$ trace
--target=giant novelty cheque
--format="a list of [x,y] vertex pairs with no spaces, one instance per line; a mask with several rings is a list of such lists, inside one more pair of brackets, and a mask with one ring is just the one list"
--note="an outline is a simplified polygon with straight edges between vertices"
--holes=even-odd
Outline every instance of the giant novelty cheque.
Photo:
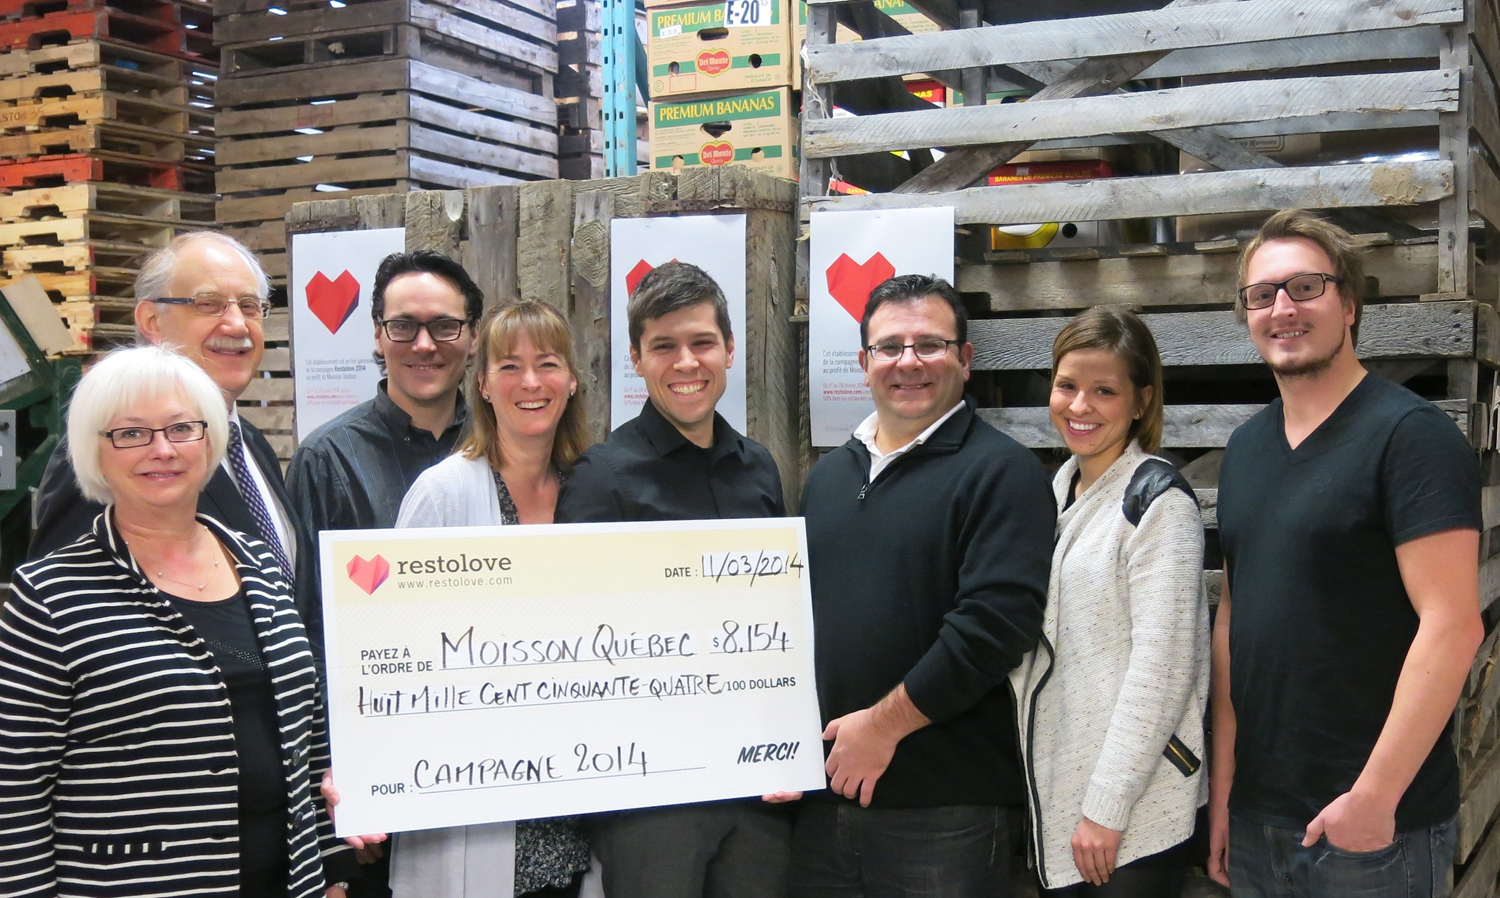
[[413,830],[692,802],[822,788],[825,783],[813,665],[813,633],[803,519],[777,519],[323,532],[321,558],[328,669],[328,712],[337,784],[342,797],[336,820],[339,835]]

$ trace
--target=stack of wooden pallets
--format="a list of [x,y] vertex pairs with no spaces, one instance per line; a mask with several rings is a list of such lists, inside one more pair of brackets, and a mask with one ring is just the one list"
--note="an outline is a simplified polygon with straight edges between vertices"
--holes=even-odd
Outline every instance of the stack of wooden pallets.
[[212,17],[207,5],[196,0],[4,0],[0,5],[0,253],[6,280],[35,273],[59,307],[75,336],[74,352],[88,352],[131,335],[133,267],[142,255],[182,232],[213,224],[213,92],[218,70],[211,37]]
[[558,65],[556,12],[551,0],[217,0],[215,34],[224,61],[217,93],[219,223],[260,253],[274,279],[286,276],[284,217],[293,202],[425,188],[452,188],[558,177],[557,107],[551,94]]

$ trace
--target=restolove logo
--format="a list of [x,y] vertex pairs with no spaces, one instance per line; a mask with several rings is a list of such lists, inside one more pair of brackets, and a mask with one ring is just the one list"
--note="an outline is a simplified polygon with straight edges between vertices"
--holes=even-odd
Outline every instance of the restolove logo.
[[704,51],[698,55],[696,66],[698,71],[709,76],[717,76],[731,67],[731,58],[727,50],[722,49]]
[[387,561],[379,554],[368,560],[356,555],[348,564],[346,570],[351,580],[360,588],[368,594],[372,594],[382,584],[387,580],[390,574],[390,567]]
[[336,279],[331,280],[320,270],[306,284],[305,292],[309,309],[331,333],[337,333],[350,316],[358,303],[360,288],[359,282],[348,270],[344,270]]
[[733,161],[735,151],[733,145],[727,141],[705,143],[700,150],[700,159],[703,164],[713,166],[728,164]]

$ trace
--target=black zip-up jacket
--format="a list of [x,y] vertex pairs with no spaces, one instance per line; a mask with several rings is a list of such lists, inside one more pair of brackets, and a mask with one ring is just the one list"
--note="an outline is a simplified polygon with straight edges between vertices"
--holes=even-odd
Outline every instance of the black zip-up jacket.
[[911,701],[933,723],[903,739],[874,791],[872,807],[905,808],[957,805],[1025,805],[1025,796],[1008,674],[1036,644],[1043,620],[1056,513],[1048,478],[1033,454],[977,417],[970,397],[925,443],[895,460],[870,484],[870,456],[864,444],[855,438],[822,459],[813,469],[803,495],[815,624],[818,691],[824,722],[872,706],[903,681]]

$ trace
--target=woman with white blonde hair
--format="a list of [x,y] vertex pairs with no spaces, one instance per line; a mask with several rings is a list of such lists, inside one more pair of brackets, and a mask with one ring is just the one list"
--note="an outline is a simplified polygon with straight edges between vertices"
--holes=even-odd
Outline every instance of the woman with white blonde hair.
[[69,456],[84,496],[107,506],[81,538],[15,571],[11,593],[0,607],[0,807],[8,837],[0,842],[0,878],[10,894],[76,893],[126,896],[238,894],[247,898],[342,898],[342,889],[325,887],[325,868],[336,879],[353,867],[349,850],[335,837],[316,785],[328,761],[326,730],[311,651],[287,581],[267,546],[196,512],[198,494],[224,456],[229,437],[225,396],[203,370],[169,348],[146,346],[119,350],[103,358],[80,381],[68,411]]

